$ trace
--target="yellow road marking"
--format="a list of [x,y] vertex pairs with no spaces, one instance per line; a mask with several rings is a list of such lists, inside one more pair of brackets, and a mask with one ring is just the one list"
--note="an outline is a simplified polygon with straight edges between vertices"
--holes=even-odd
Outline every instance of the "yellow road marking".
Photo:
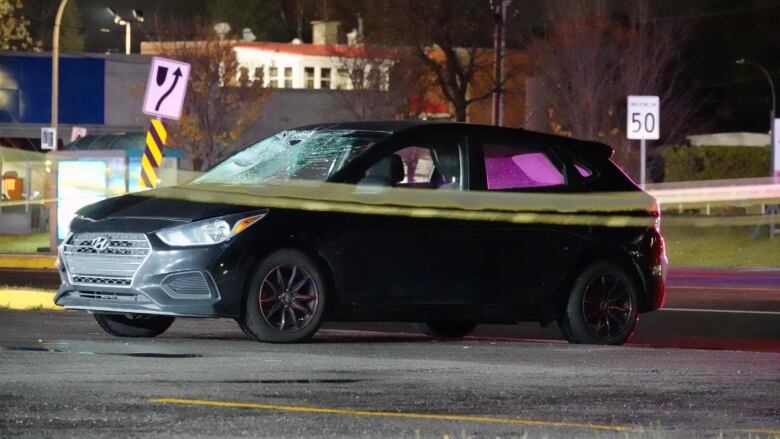
[[455,415],[397,412],[358,410],[331,408],[266,404],[209,400],[169,398],[154,398],[149,401],[156,403],[184,405],[195,405],[228,408],[238,408],[290,412],[339,415],[354,416],[432,420],[455,421],[485,423],[547,427],[587,429],[594,430],[636,433],[644,432],[641,428],[625,426],[584,423],[547,421],[496,417],[468,415]]
[[26,289],[0,289],[0,307],[9,309],[18,310],[46,309],[49,310],[62,310],[62,308],[54,304],[54,300],[55,293],[45,291]]

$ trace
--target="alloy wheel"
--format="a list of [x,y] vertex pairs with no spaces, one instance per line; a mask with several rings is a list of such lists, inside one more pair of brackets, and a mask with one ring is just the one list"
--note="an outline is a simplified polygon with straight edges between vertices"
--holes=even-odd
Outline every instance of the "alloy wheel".
[[261,314],[267,323],[274,328],[282,332],[297,331],[306,327],[312,322],[319,303],[319,292],[311,274],[296,265],[281,265],[270,270],[261,283],[258,299]]
[[583,298],[582,311],[585,322],[590,331],[598,337],[610,338],[621,335],[631,323],[634,305],[628,283],[619,276],[612,274],[603,274],[592,280],[586,288]]

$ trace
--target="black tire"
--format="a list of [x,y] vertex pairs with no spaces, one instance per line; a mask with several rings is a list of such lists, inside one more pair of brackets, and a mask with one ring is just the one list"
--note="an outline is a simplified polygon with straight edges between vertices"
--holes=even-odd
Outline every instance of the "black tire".
[[249,331],[245,325],[243,319],[238,318],[240,319],[236,319],[236,322],[241,330],[245,335],[251,339],[254,339],[254,337]]
[[571,343],[609,345],[622,345],[632,336],[638,321],[638,291],[635,280],[625,269],[611,262],[601,261],[586,268],[576,279],[559,322],[564,337]]
[[415,323],[415,327],[422,333],[435,338],[453,339],[457,338],[461,338],[468,335],[473,332],[477,325],[476,323],[467,321],[431,321],[433,322]]
[[94,318],[102,329],[109,334],[120,337],[129,337],[146,338],[155,337],[166,331],[174,322],[175,318],[170,316],[164,316],[137,314],[124,315],[122,314],[99,314],[95,313]]
[[319,265],[307,255],[295,249],[284,249],[272,253],[258,264],[246,295],[244,314],[241,320],[241,327],[248,335],[258,341],[276,343],[292,343],[304,341],[312,337],[317,331],[322,322],[328,294],[325,274]]

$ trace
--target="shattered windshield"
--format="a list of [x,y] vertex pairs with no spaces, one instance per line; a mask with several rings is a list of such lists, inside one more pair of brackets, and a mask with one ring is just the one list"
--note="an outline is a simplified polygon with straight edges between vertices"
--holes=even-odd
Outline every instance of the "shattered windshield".
[[293,180],[325,180],[339,170],[355,156],[390,134],[384,132],[345,130],[288,130],[265,139],[237,153],[195,180],[192,184],[223,184],[240,185],[255,184]]

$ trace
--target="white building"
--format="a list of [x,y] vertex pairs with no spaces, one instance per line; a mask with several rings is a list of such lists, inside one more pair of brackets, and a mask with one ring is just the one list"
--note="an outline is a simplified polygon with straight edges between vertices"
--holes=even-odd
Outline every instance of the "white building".
[[251,81],[262,80],[264,86],[274,88],[297,89],[344,89],[348,90],[358,88],[388,91],[389,85],[389,72],[393,62],[386,58],[369,53],[365,46],[357,45],[354,36],[348,45],[338,44],[338,22],[313,22],[313,44],[304,44],[296,40],[291,43],[239,42],[234,46],[240,69],[239,80],[243,79]]

